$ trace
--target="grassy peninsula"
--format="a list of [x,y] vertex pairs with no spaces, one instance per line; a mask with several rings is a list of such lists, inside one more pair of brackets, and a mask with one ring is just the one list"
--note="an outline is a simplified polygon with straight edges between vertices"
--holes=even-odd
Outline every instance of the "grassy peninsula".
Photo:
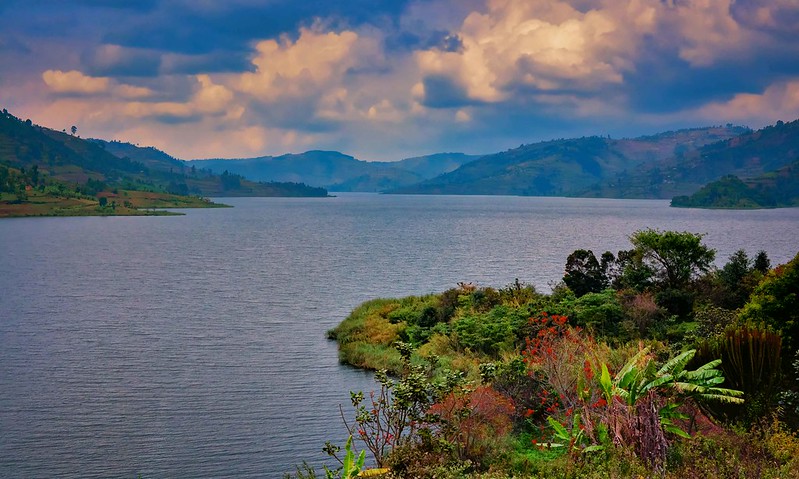
[[[564,280],[548,295],[519,282],[498,289],[463,283],[443,293],[394,299],[376,299],[362,304],[328,335],[338,342],[343,363],[378,371],[375,393],[353,394],[353,410],[343,412],[353,441],[345,450],[350,459],[331,477],[345,477],[364,468],[351,460],[364,450],[379,469],[363,472],[388,477],[440,478],[627,477],[708,478],[721,477],[799,477],[799,302],[799,254],[787,264],[772,268],[765,251],[751,257],[741,249],[721,268],[714,268],[715,251],[705,246],[697,233],[644,230],[632,234],[630,250],[596,256],[589,250],[576,250],[566,259]],[[307,465],[297,470],[297,477],[320,477]],[[327,452],[342,459],[345,453],[329,445]]]
[[32,190],[25,193],[22,200],[18,194],[0,194],[0,218],[42,216],[152,216],[181,215],[182,213],[164,210],[176,208],[200,208],[227,207],[227,205],[212,202],[208,199],[195,196],[182,196],[156,192],[117,190],[117,192],[101,192],[94,196],[71,192]]

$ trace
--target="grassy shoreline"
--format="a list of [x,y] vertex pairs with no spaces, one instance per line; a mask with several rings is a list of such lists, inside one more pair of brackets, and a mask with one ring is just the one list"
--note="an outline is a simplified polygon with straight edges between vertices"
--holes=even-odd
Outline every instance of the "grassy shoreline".
[[177,208],[218,208],[231,206],[212,202],[208,199],[191,196],[181,196],[161,193],[126,190],[121,190],[117,193],[101,192],[97,197],[79,196],[65,197],[48,195],[34,190],[28,193],[25,201],[19,201],[14,195],[4,195],[0,202],[0,218],[42,217],[93,216],[178,216],[184,213],[165,210]]

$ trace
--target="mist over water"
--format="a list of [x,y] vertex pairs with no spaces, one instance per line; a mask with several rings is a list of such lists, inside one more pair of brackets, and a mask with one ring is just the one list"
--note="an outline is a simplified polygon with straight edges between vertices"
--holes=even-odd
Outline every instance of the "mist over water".
[[321,448],[326,440],[344,441],[338,405],[349,403],[349,390],[373,389],[372,375],[337,364],[336,346],[323,336],[362,301],[374,298],[438,292],[464,281],[500,287],[519,279],[545,292],[561,278],[566,256],[579,247],[598,253],[629,248],[628,234],[645,227],[706,233],[705,243],[717,250],[717,264],[722,265],[735,250],[767,251],[774,265],[788,261],[799,251],[799,209],[728,211],[672,209],[663,201],[498,197],[432,197],[349,194],[327,199],[252,198],[225,199],[234,209],[187,210],[183,217],[40,218],[0,220],[0,478],[87,477],[279,477],[304,460],[317,464],[325,461]]

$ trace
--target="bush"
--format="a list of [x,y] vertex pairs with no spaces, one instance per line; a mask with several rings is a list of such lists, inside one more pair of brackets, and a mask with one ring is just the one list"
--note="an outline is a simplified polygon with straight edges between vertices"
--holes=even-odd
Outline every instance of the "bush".
[[526,323],[530,313],[524,308],[513,308],[506,306],[498,306],[483,314],[478,313],[466,314],[453,322],[452,329],[460,347],[495,357],[502,351],[511,351],[515,349],[517,337],[516,333],[522,324]]
[[781,339],[778,333],[750,325],[729,326],[722,336],[700,343],[694,364],[702,364],[712,359],[718,358],[722,359],[721,368],[726,379],[725,386],[745,392],[745,405],[725,404],[707,404],[707,408],[714,416],[728,420],[744,420],[751,424],[755,420],[768,414],[772,408],[780,375],[781,355]]

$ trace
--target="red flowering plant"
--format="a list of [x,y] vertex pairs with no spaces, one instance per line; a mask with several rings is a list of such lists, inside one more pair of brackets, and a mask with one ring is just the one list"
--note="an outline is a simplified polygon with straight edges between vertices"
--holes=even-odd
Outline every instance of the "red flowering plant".
[[598,450],[597,444],[604,441],[606,436],[604,428],[596,428],[601,422],[603,400],[596,373],[609,351],[606,345],[596,343],[593,338],[578,327],[570,327],[568,317],[544,312],[529,319],[535,334],[526,340],[526,346],[522,354],[528,366],[528,372],[545,385],[538,393],[539,408],[528,408],[527,415],[532,419],[546,417],[546,422],[538,421],[541,432],[549,427],[555,439],[547,444],[556,447],[564,447],[571,452]]
[[514,409],[512,401],[489,386],[479,386],[472,390],[460,389],[452,392],[431,407],[430,413],[436,417],[442,437],[453,447],[458,459],[469,460],[479,464],[490,456],[498,438],[505,437],[511,430],[511,419]]

